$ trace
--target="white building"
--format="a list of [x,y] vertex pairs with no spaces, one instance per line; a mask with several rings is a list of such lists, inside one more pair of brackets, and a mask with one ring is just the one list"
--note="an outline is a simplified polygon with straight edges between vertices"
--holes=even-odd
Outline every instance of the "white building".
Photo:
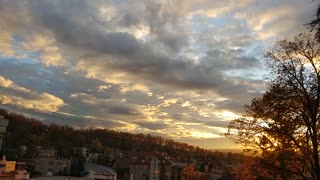
[[159,180],[160,174],[160,160],[158,158],[154,157],[151,159],[150,166],[150,180]]
[[65,159],[58,159],[56,156],[56,150],[52,149],[43,149],[39,150],[39,155],[35,160],[35,171],[36,171],[40,172],[42,176],[48,176],[59,175],[68,174],[70,171],[71,160]]
[[177,163],[171,162],[165,159],[161,160],[155,157],[154,157],[150,160],[140,159],[140,160],[130,164],[130,180],[159,180],[160,178],[162,168],[166,170],[165,171],[164,175],[165,175],[167,179],[174,180],[179,180],[183,179],[184,168],[189,164],[185,163]]

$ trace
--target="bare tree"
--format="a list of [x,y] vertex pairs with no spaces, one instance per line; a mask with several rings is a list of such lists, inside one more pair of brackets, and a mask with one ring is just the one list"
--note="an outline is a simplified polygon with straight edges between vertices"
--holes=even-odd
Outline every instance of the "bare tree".
[[298,34],[292,41],[288,40],[279,41],[266,55],[266,61],[271,71],[269,78],[270,81],[267,90],[261,98],[256,98],[252,100],[251,104],[246,106],[246,114],[230,123],[228,136],[236,142],[243,144],[245,149],[257,152],[261,158],[266,157],[275,157],[274,162],[274,166],[278,173],[276,177],[282,177],[279,179],[290,179],[299,177],[320,180],[319,148],[320,132],[320,113],[319,109],[320,105],[320,44],[312,33]]
[[320,5],[319,3],[316,13],[316,18],[309,23],[310,26],[312,30],[315,30],[316,34],[316,38],[319,42],[320,40]]

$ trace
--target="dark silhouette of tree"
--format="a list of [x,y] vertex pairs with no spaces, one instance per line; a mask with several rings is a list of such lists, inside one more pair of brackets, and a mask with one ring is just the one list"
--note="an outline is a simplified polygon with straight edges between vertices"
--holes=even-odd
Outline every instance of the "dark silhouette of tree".
[[311,29],[316,31],[316,38],[319,42],[320,40],[320,5],[319,3],[316,13],[316,18],[309,23],[309,24],[311,28]]
[[319,149],[320,133],[320,55],[319,44],[312,34],[300,34],[295,37],[293,41],[285,40],[278,42],[266,55],[266,60],[271,70],[270,81],[267,90],[261,98],[256,98],[252,100],[251,104],[246,106],[246,114],[230,123],[228,136],[237,142],[243,144],[244,148],[258,152],[261,158],[267,160],[273,160],[274,167],[267,164],[263,167],[270,167],[269,170],[274,169],[273,174],[277,177],[284,179],[291,179],[296,177],[320,179]]
[[161,160],[160,167],[160,175],[159,179],[162,180],[167,180],[168,179],[167,174],[165,160]]
[[85,167],[85,159],[84,161],[83,157],[77,157],[73,158],[71,162],[70,173],[71,176],[75,176],[79,177],[84,175]]
[[58,158],[67,158],[67,154],[60,145],[57,149],[57,154]]

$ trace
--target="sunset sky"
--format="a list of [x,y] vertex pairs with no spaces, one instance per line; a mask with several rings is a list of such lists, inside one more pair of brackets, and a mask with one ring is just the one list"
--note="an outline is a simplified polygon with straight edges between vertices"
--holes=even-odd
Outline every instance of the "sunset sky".
[[135,133],[146,133],[169,138],[205,148],[220,149],[239,147],[224,136],[229,122],[243,113],[243,107],[254,97],[260,96],[265,89],[267,70],[263,61],[264,53],[277,41],[306,30],[305,24],[314,18],[319,1],[307,0],[100,0],[44,0],[38,1],[0,0],[0,107],[13,112],[19,112],[47,123],[53,123],[80,128],[104,128]]

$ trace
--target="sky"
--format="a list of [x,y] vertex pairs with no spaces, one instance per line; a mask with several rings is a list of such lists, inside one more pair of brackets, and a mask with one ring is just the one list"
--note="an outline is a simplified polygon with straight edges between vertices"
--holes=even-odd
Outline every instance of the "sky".
[[314,19],[318,2],[311,0],[158,0],[35,0],[0,0],[0,107],[38,119],[48,124],[53,123],[80,128],[103,128],[134,133],[146,133],[176,140],[204,148],[215,149],[231,149],[240,147],[224,136],[229,122],[244,113],[244,105],[249,103],[252,98],[261,96],[266,88],[266,76],[268,72],[263,59],[265,52],[278,40],[291,37],[298,33],[306,31],[306,24]]

